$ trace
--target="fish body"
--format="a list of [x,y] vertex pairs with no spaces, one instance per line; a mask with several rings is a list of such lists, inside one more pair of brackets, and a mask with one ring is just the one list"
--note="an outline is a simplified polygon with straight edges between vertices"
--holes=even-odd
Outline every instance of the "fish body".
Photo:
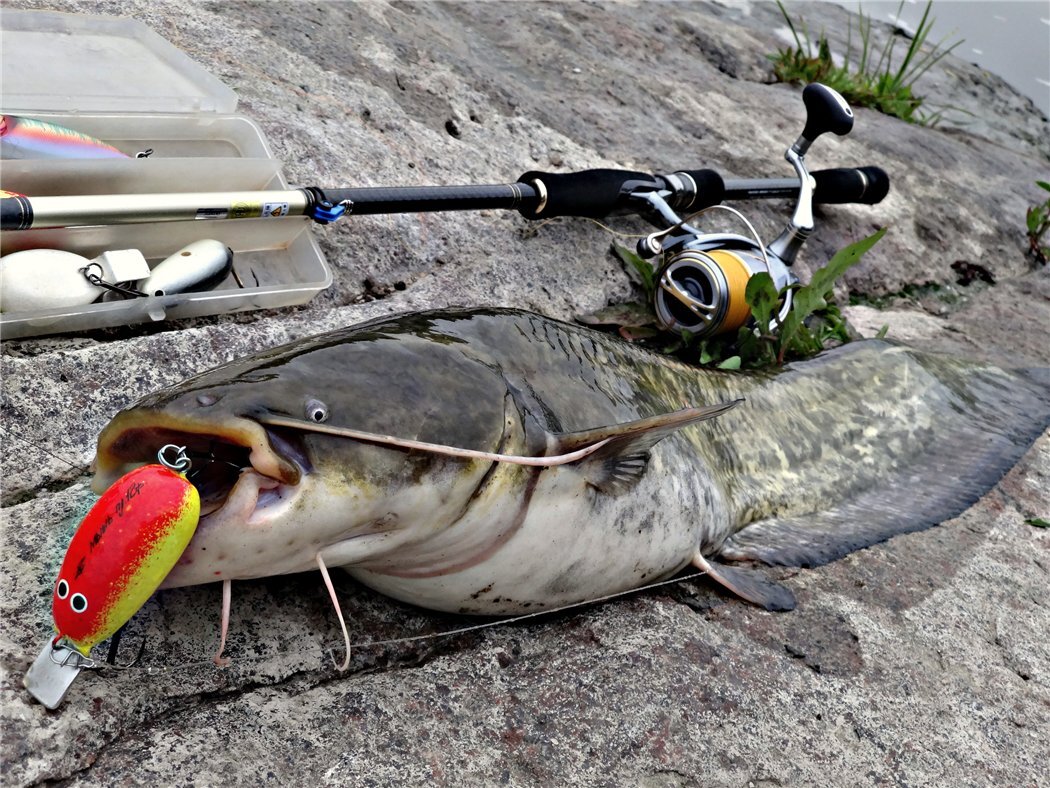
[[[435,311],[380,319],[234,361],[150,396],[117,416],[99,435],[96,489],[174,441],[205,459],[196,478],[206,512],[189,547],[164,583],[169,587],[304,571],[317,565],[342,566],[360,581],[395,598],[433,609],[484,614],[525,612],[590,599],[667,578],[693,562],[739,592],[738,574],[717,561],[760,561],[771,564],[818,565],[899,533],[925,528],[962,511],[994,484],[1050,422],[1050,402],[1041,373],[1013,372],[926,354],[881,341],[855,342],[777,372],[735,373],[696,369],[600,333],[526,312],[488,309]],[[543,456],[602,439],[609,444],[577,462],[542,468],[450,456],[271,424],[283,418],[510,455]],[[667,415],[740,399],[740,404],[713,419],[675,422]]]

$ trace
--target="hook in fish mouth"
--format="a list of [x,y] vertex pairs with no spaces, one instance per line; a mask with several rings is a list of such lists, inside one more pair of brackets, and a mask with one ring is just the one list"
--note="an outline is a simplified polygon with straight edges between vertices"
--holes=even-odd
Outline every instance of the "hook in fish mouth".
[[104,491],[118,478],[132,468],[154,461],[158,447],[171,443],[183,447],[192,464],[187,473],[188,480],[197,488],[201,498],[202,516],[209,515],[227,504],[243,476],[249,473],[255,478],[254,487],[263,492],[286,486],[296,486],[311,467],[301,443],[295,435],[278,428],[268,428],[249,418],[240,418],[219,424],[138,411],[125,411],[107,426],[100,436],[94,465],[95,475],[93,486],[96,492]]

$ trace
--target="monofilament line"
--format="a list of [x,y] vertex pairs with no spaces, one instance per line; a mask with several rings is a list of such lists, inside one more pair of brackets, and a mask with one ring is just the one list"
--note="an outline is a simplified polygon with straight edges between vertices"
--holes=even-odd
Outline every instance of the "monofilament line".
[[646,591],[663,586],[691,580],[707,573],[705,572],[697,572],[683,577],[678,577],[644,586],[625,590],[600,597],[511,617],[477,624],[437,633],[432,633],[393,639],[351,644],[351,648],[364,648],[370,646],[392,645],[454,636],[484,629],[507,625],[542,616],[550,615],[581,607],[597,604],[633,593]]
[[90,470],[86,464],[76,464],[54,452],[18,434],[5,429],[0,428],[0,432],[7,437],[12,437],[65,464],[82,473],[86,473]]
[[[440,639],[477,631],[518,623],[523,621],[609,601],[621,597],[695,579],[707,573],[699,571],[687,575],[653,583],[642,587],[628,589],[603,596],[561,606],[439,632],[382,640],[376,640],[349,644],[350,650]],[[201,666],[214,666],[214,662],[209,659],[196,662],[190,662],[169,666],[152,666],[141,668],[131,666],[99,665],[97,669],[101,671],[113,670],[140,671],[150,675],[159,675]],[[250,658],[232,659],[232,665],[243,665],[255,663],[274,658],[276,654],[268,654]],[[330,655],[334,655],[334,646],[322,646]]]

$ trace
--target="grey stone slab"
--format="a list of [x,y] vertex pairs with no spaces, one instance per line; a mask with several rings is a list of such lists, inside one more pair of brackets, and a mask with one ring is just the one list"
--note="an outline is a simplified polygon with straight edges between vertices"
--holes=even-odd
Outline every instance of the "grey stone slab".
[[[453,304],[519,305],[563,319],[626,298],[632,285],[607,250],[614,237],[591,222],[564,219],[534,227],[512,212],[350,218],[316,233],[336,275],[334,286],[305,307],[3,344],[2,621],[0,648],[4,784],[29,785],[55,779],[77,785],[434,784],[744,785],[749,784],[1037,784],[1050,760],[1050,653],[1047,645],[1050,532],[1025,524],[1025,518],[1050,516],[1050,439],[1045,435],[1001,484],[962,516],[929,531],[895,539],[820,569],[784,572],[801,603],[791,614],[765,614],[692,580],[576,612],[447,638],[357,648],[345,675],[331,665],[342,646],[320,577],[303,575],[236,584],[228,669],[210,663],[218,633],[218,587],[162,591],[133,619],[119,659],[142,653],[135,668],[81,676],[61,711],[50,713],[27,700],[20,678],[48,635],[50,585],[70,534],[92,501],[85,471],[98,430],[115,411],[144,394],[232,357],[381,314]],[[6,5],[131,16],[143,20],[238,92],[241,111],[261,124],[291,183],[330,186],[507,182],[529,169],[569,170],[605,166],[663,171],[709,166],[731,177],[789,176],[782,154],[802,126],[800,90],[773,83],[766,55],[782,44],[786,28],[774,4],[417,3],[10,2]],[[974,123],[916,127],[862,108],[851,136],[819,141],[808,158],[814,168],[875,163],[891,173],[892,193],[877,207],[824,207],[800,265],[803,275],[843,245],[887,223],[892,231],[848,277],[853,317],[866,334],[888,322],[891,335],[918,345],[1019,365],[1050,364],[1047,274],[1025,259],[1024,215],[1050,165],[1050,124],[1009,87],[952,57],[920,83],[938,100],[973,112]],[[356,642],[451,630],[468,621],[412,609],[333,575]],[[846,11],[808,2],[798,10],[837,41],[845,35]],[[741,205],[766,240],[783,226],[785,204]],[[960,258],[991,269],[996,285],[961,288],[950,265]],[[641,232],[637,221],[610,219],[617,231]]]

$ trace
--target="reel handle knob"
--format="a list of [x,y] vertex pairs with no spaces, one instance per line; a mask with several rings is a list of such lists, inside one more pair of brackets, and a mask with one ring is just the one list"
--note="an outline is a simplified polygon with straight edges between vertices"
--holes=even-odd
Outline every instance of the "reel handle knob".
[[819,83],[810,83],[803,91],[803,99],[807,112],[806,123],[802,133],[786,152],[785,157],[793,166],[800,181],[798,201],[788,228],[767,248],[788,266],[792,264],[801,246],[813,231],[814,225],[812,209],[813,199],[813,184],[804,162],[804,156],[816,138],[829,131],[841,136],[846,134],[852,129],[854,118],[851,108],[842,96],[832,88]]
[[[828,131],[840,136],[850,133],[855,117],[849,105],[837,91],[820,83],[810,83],[803,91],[803,100],[807,113],[806,123],[796,148],[805,140],[805,149],[822,134]],[[798,152],[804,155],[804,149]]]
[[663,252],[663,246],[658,237],[659,233],[653,233],[649,235],[639,239],[636,246],[636,252],[639,257],[647,260],[655,257]]

